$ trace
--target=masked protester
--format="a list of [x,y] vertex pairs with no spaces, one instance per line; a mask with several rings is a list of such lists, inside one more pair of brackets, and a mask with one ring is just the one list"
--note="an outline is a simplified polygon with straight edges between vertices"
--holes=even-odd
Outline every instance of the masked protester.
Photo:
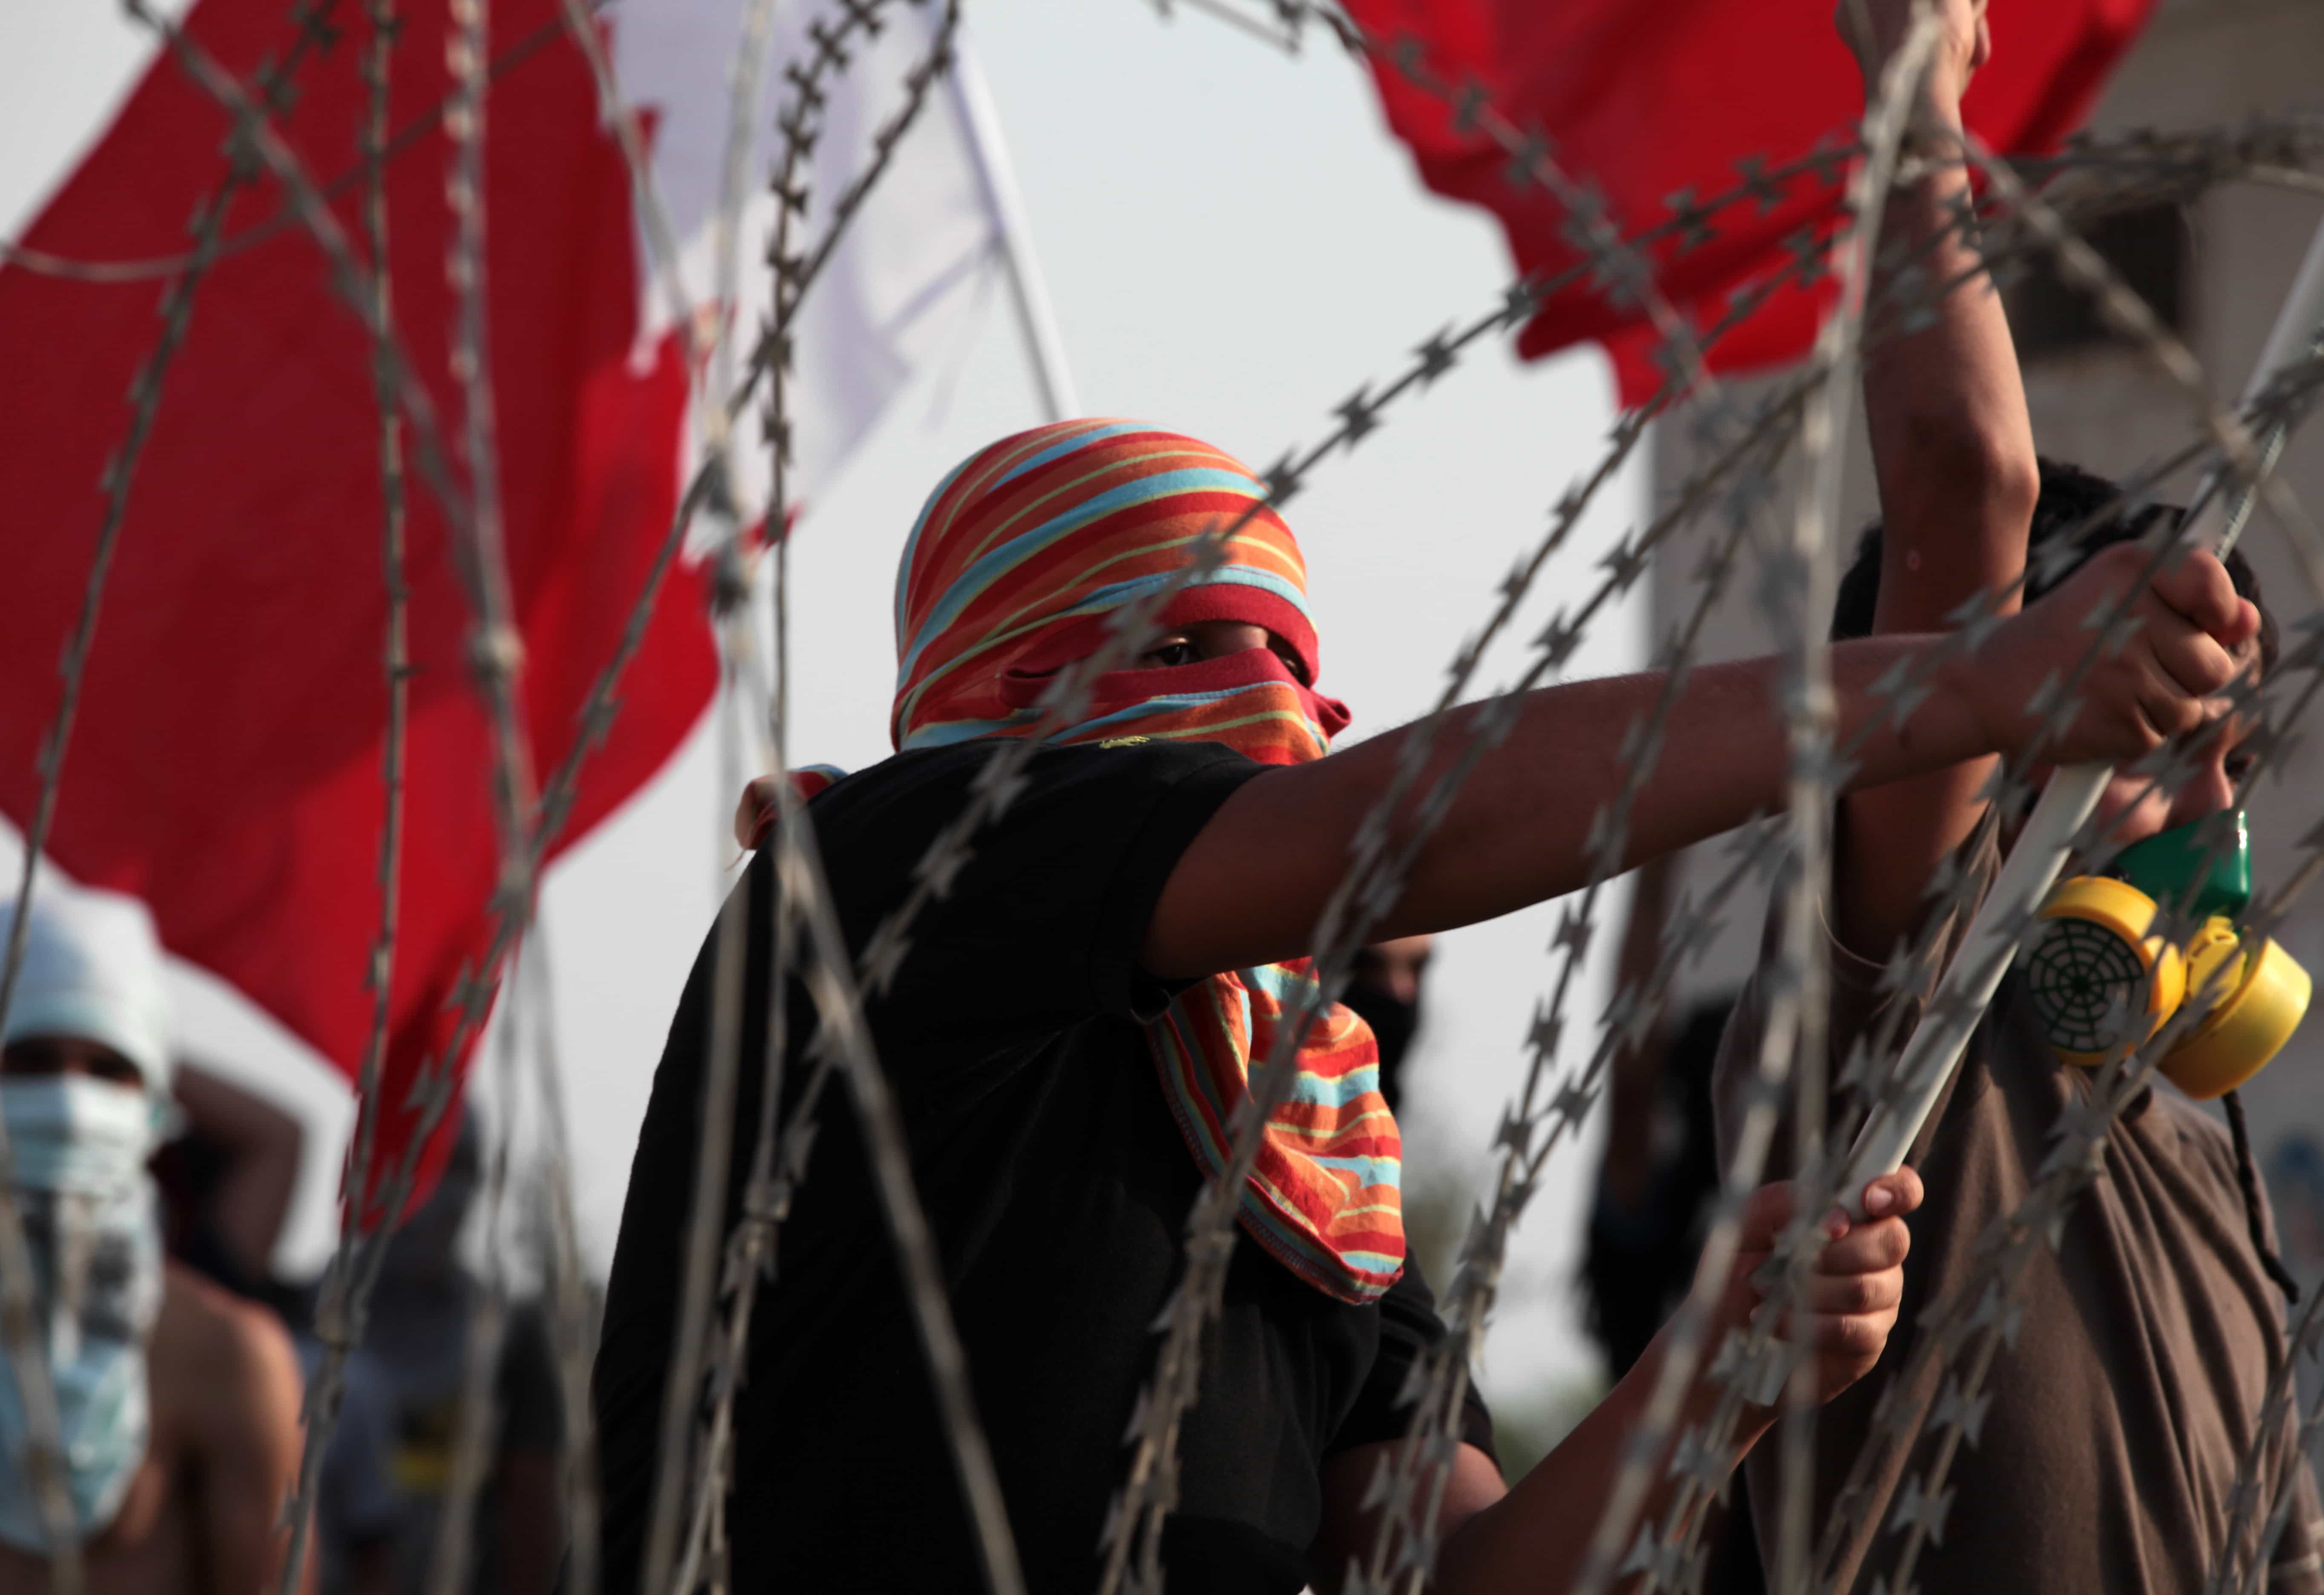
[[[458,1250],[483,1183],[484,1147],[475,1118],[462,1120],[444,1171],[429,1198],[390,1237],[368,1314],[364,1342],[348,1363],[346,1406],[325,1464],[318,1521],[325,1560],[322,1595],[420,1595],[429,1590],[454,1471],[479,1283]],[[475,1505],[466,1589],[479,1595],[538,1595],[553,1585],[561,1533],[556,1470],[562,1440],[562,1411],[546,1316],[537,1301],[519,1301],[505,1313],[491,1396],[488,1464]]]
[[[803,785],[841,933],[856,951],[911,890],[924,853],[1040,715],[1057,673],[1099,651],[1120,607],[1184,576],[1144,653],[1100,676],[913,926],[908,953],[866,1003],[871,1038],[892,1090],[1019,1553],[1034,1590],[1088,1589],[1191,1203],[1223,1162],[1258,1069],[1314,982],[1312,936],[1364,818],[1395,781],[1404,733],[1325,756],[1347,713],[1325,696],[1300,550],[1248,468],[1208,445],[1139,422],[1083,419],[1002,438],[938,485],[906,544],[897,586],[896,756],[853,777],[816,770]],[[1352,1012],[1333,1006],[1300,1037],[1236,1207],[1233,1249],[1179,1435],[1176,1500],[1159,1550],[1170,1589],[1210,1594],[1332,1588],[1370,1535],[1366,1487],[1404,1423],[1405,1379],[1444,1331],[1402,1238],[1395,1121],[1378,1093],[1375,1037]],[[979,1580],[954,1471],[844,1088],[834,1083],[734,1385],[734,1437],[722,1521],[733,1589],[963,1590]],[[678,1543],[685,1480],[656,1480],[712,1037],[737,1037],[736,1145],[722,1217],[741,1216],[770,1018],[777,875],[766,849],[742,884],[740,1014],[718,1016],[715,929],[680,999],[632,1164],[595,1377],[608,1588],[630,1588]],[[1651,675],[1543,688],[1517,704],[1379,918],[1390,938],[1477,921],[1576,888],[1588,877],[1591,816],[1618,791],[1625,731],[1663,692]],[[1658,1345],[1554,1453],[1507,1489],[1473,1401],[1447,1463],[1439,1590],[1554,1589],[1576,1571],[1624,1443],[1663,1364]],[[2109,566],[1998,630],[1973,661],[1951,666],[1898,734],[1872,685],[1923,643],[1874,639],[1832,650],[1840,735],[1862,733],[1858,780],[1887,781],[2016,746],[2033,733],[2017,684],[2080,656],[2082,616],[2138,577]],[[1667,750],[1630,809],[1632,847],[1645,857],[1744,822],[1785,789],[1774,659],[1698,668],[1675,695]],[[1867,1222],[1828,1219],[1804,1340],[1821,1398],[1868,1369],[1896,1313],[1910,1172],[1868,1188]],[[2191,714],[2226,672],[2132,647],[2091,686],[2097,708],[2067,751],[2086,759],[2152,746],[2130,705]],[[2127,595],[2169,647],[2236,621],[2199,602],[2224,573],[2199,561]],[[1781,1185],[1754,1196],[1720,1322],[1738,1323],[1790,1199]],[[784,1096],[796,1106],[817,1019],[808,987],[791,972]],[[1455,714],[1431,770],[1465,751],[1480,710]],[[1209,533],[1242,517],[1216,564],[1189,569]],[[670,1431],[692,1435],[696,1389]],[[746,802],[749,834],[772,822]]]
[[[1964,1421],[1974,1463],[1951,1469],[1908,1582],[1925,1595],[2203,1590],[2222,1552],[2250,1559],[2256,1532],[2227,1544],[2240,1462],[2257,1455],[2262,1501],[2292,1486],[2292,1519],[2255,1580],[2276,1595],[2319,1591],[2317,1498],[2292,1429],[2260,1431],[2264,1386],[2284,1360],[2283,1299],[2264,1207],[2241,1141],[2165,1084],[2153,1087],[2105,1131],[2100,1168],[2025,1268],[2011,1312],[2022,1311]],[[2056,1130],[2090,1101],[2094,1068],[2116,1041],[2139,1041],[2187,987],[2186,966],[2242,960],[2212,1014],[2231,1034],[2197,1033],[2188,1068],[2163,1067],[2208,1096],[2236,1083],[2222,1054],[2255,1066],[2283,1037],[2306,989],[2279,949],[2240,944],[2233,885],[2189,864],[2181,827],[2222,820],[2236,798],[2248,724],[2200,715],[2167,715],[2150,729],[2181,740],[2192,773],[2161,788],[2120,764],[2097,810],[2124,874],[2188,907],[2209,938],[2200,960],[2163,943],[2169,922],[2131,880],[2069,880],[2051,900],[2052,926],[2020,955],[1907,1159],[1928,1185],[1905,1272],[1909,1297],[1932,1306],[1962,1293],[1981,1246],[2052,1164]],[[1981,5],[1941,0],[1937,59],[1923,82],[1914,144],[1937,157],[1890,200],[1883,229],[1925,281],[1959,282],[1924,323],[1870,352],[1865,404],[1884,516],[1840,585],[1831,630],[1842,641],[1923,629],[2024,576],[2034,613],[2107,564],[2144,565],[2148,552],[2126,544],[2176,511],[2107,514],[2113,484],[2037,458],[2007,323],[1952,218],[1969,212],[1969,178],[1959,161],[1959,96],[1988,47]],[[1935,977],[1925,965],[1889,979],[1891,950],[1923,928],[1934,880],[1966,879],[1974,906],[2022,817],[1991,811],[1992,761],[1978,758],[1913,779],[1853,788],[1839,801],[1829,896],[1831,1077],[1887,1020],[1908,1030]],[[1900,1388],[1905,1358],[1893,1356],[1817,1415],[1810,1521],[1832,1538],[1824,1587],[1865,1592],[1895,1587],[1899,1526],[1921,1519],[1924,1469],[1939,1439],[1911,1427],[1944,1400],[1943,1369]],[[2274,639],[2247,567],[2197,554],[2208,590],[2178,596],[2222,620],[2194,645],[2220,683],[2273,664]],[[1729,1155],[1762,1044],[1767,975],[1748,982],[1724,1037],[1715,1080],[1721,1139]],[[1755,1454],[1746,1470],[1763,1563],[1774,1557],[1786,1507],[1782,1471]],[[1866,0],[1870,36],[1850,34],[1868,82],[1911,25],[1909,0]],[[1846,1124],[1864,1105],[1854,1083],[1836,1084],[1833,1121]],[[1971,909],[1929,927],[1949,958]],[[1794,1143],[1788,1125],[1773,1138],[1779,1162]],[[2132,1019],[2122,999],[2154,1004]],[[1862,1489],[1838,1497],[1858,1467]]]
[[1373,1036],[1377,1051],[1379,1090],[1391,1113],[1401,1106],[1403,1067],[1420,1027],[1424,981],[1434,953],[1434,938],[1425,935],[1404,937],[1362,948],[1357,955],[1341,1001],[1361,1019]]
[[[2263,1502],[2289,1481],[2295,1505],[2263,1587],[2281,1592],[2319,1590],[2318,1500],[2292,1427],[2265,1435],[2257,1428],[2266,1383],[2285,1357],[2283,1271],[2231,1085],[2279,1046],[2306,1003],[2306,977],[2257,937],[2239,953],[2252,975],[2222,978],[2212,1016],[2160,1065],[2165,1083],[2148,1088],[2105,1134],[2102,1176],[2078,1195],[2055,1243],[2027,1263],[2022,1329],[1989,1373],[1976,1465],[1952,1475],[1952,1519],[1976,1533],[1930,1543],[1914,1574],[1922,1590],[2197,1590],[2226,1543],[2238,1467],[2255,1452]],[[1931,1203],[1916,1218],[1907,1294],[1934,1303],[1972,1269],[1979,1242],[2043,1175],[2062,1116],[2087,1100],[2107,1054],[2157,1029],[2174,1001],[2196,1000],[2195,960],[2163,943],[2166,904],[2230,944],[2251,892],[2244,828],[2235,805],[2255,724],[2230,720],[2190,751],[2195,773],[2173,793],[2151,790],[2150,777],[2118,770],[2096,814],[2120,851],[2105,876],[2062,882],[2043,911],[2050,926],[2021,954],[1908,1158],[1927,1181]],[[1976,822],[1975,782],[1915,796],[1904,782],[1884,809],[1842,802],[1833,926],[1831,1045],[1836,1061],[1898,1007],[1906,1034],[1930,986],[1889,994],[1881,979],[1887,948],[1918,925],[1881,915],[1932,869],[1925,837]],[[2108,506],[2113,484],[2044,460],[2031,528],[2036,598],[2054,572],[2039,552]],[[1924,1449],[1891,1451],[1845,1535],[1838,1589],[1870,1589],[1883,1564],[1883,1526]],[[1892,1361],[1821,1415],[1817,1522],[1857,1450],[1876,1432],[1871,1410],[1899,1374]],[[1877,628],[1886,559],[1877,527],[1840,587],[1833,634],[1853,638]],[[1756,1063],[1763,993],[1754,981],[1726,1034],[1718,1074],[1725,1128]],[[2022,816],[1976,827],[1955,861],[1985,890]],[[2073,546],[2066,563],[2138,537],[2175,510],[2104,517]],[[2275,631],[2264,608],[2236,661],[2262,678],[2275,659]],[[1749,1482],[1765,1544],[1781,1498],[1775,1471],[1753,1465]],[[2227,564],[2238,594],[2256,604],[2256,579],[2239,554]],[[2230,1120],[2223,1127],[2188,1100],[2225,1092]],[[2141,902],[2153,919],[2126,926],[2113,911]],[[2297,984],[2297,1003],[2267,986],[2277,976]],[[1966,908],[1944,932],[1948,956],[1967,918]],[[1898,1393],[1923,1409],[1937,1392],[1930,1388]],[[2201,842],[2225,820],[2216,850]]]
[[[155,1188],[145,1166],[170,1119],[168,1040],[159,950],[147,913],[131,899],[52,885],[35,896],[26,928],[26,951],[0,1055],[0,1113],[10,1139],[12,1194],[24,1220],[38,1292],[36,1331],[48,1361],[60,1416],[72,1536],[82,1545],[91,1590],[171,1592],[257,1588],[278,1574],[281,1505],[295,1475],[300,1448],[298,1374],[286,1335],[273,1317],[163,1258]],[[47,1590],[46,1531],[34,1488],[30,1430],[14,1379],[0,1379],[0,1591]],[[0,928],[14,925],[17,906],[0,904]]]

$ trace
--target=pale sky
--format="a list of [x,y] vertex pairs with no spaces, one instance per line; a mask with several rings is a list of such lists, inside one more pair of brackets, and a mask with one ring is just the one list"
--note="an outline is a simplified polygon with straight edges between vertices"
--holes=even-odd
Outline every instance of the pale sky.
[[[1211,439],[1261,467],[1325,429],[1332,409],[1360,383],[1392,376],[1424,337],[1491,304],[1506,275],[1502,242],[1488,217],[1425,196],[1354,64],[1321,41],[1295,61],[1194,13],[1166,22],[1139,0],[991,0],[969,7],[971,34],[993,91],[1084,409],[1150,419]],[[1355,710],[1352,741],[1393,726],[1427,706],[1451,659],[1568,482],[1592,464],[1611,419],[1609,375],[1594,349],[1523,369],[1497,346],[1392,410],[1360,450],[1321,467],[1287,516],[1306,549],[1323,650],[1323,687]],[[585,1250],[601,1270],[612,1245],[639,1119],[677,991],[713,914],[733,793],[718,788],[708,737],[698,733],[666,770],[550,875],[545,906]],[[795,546],[794,759],[860,767],[883,756],[893,662],[888,598],[896,552],[926,491],[957,459],[997,436],[1041,420],[1007,300],[999,290],[945,366],[923,373],[801,526]],[[1555,965],[1546,950],[1555,909],[1545,906],[1442,939],[1406,1116],[1408,1179],[1461,1178],[1482,1194],[1489,1136],[1523,1065],[1522,1038]],[[0,41],[0,225],[18,232],[138,68],[143,47],[111,8],[79,0],[11,0]],[[1544,1383],[1590,1366],[1570,1287],[1596,1136],[1560,1150],[1520,1236],[1487,1352],[1486,1389],[1520,1406]],[[290,1102],[310,1127],[308,1167],[283,1262],[312,1268],[329,1247],[339,1145],[351,1114],[344,1092],[297,1044],[214,986],[189,975],[178,992],[188,1048]],[[1505,680],[1559,598],[1595,585],[1595,557],[1640,513],[1645,477],[1635,466],[1604,499],[1483,678]],[[1645,654],[1641,603],[1604,620],[1575,665],[1582,675],[1636,668]],[[1605,988],[1596,971],[1573,1017],[1594,1022]],[[1595,1025],[1569,1027],[1569,1063],[1585,1056]],[[134,516],[120,557],[137,557]]]

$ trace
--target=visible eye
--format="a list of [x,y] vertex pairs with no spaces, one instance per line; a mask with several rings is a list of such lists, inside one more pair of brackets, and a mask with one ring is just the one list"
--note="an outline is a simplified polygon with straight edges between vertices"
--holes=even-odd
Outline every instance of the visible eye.
[[2253,752],[2239,751],[2229,755],[2223,762],[2224,772],[2229,780],[2239,787],[2246,783],[2255,770],[2257,762],[2256,755]]
[[1176,668],[1198,662],[1200,656],[1193,642],[1182,637],[1169,638],[1140,657],[1143,663],[1162,668]]
[[99,1049],[88,1064],[88,1071],[92,1077],[131,1086],[143,1086],[143,1076],[134,1065],[109,1048]]

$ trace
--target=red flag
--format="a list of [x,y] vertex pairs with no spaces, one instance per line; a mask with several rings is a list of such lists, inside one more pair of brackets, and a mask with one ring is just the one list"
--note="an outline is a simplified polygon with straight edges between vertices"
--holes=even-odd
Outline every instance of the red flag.
[[[80,880],[143,896],[171,951],[223,976],[351,1075],[360,1062],[371,1012],[364,979],[380,908],[376,867],[386,703],[378,445],[367,340],[305,233],[290,226],[226,254],[199,289],[132,493],[64,773],[51,856]],[[627,175],[554,0],[499,0],[486,153],[491,348],[509,561],[525,650],[521,685],[534,768],[545,778],[576,744],[577,712],[614,646],[676,507],[687,384],[674,344],[634,347],[641,304]],[[157,283],[96,284],[0,271],[0,348],[6,349],[0,472],[10,491],[6,624],[0,627],[0,808],[23,825],[38,793],[35,750],[58,705],[56,665],[80,603],[103,509],[99,477],[129,419],[122,398],[157,332]],[[452,530],[415,475],[410,488],[409,803],[382,1138],[390,1158],[410,1138],[414,1071],[447,1044],[458,981],[485,955],[496,868],[489,736],[466,659],[470,621]],[[144,257],[185,249],[187,219],[224,176],[227,116],[162,58],[23,242],[67,258]],[[393,52],[389,242],[396,316],[405,347],[449,429],[463,412],[448,364],[445,12],[408,7]],[[562,843],[583,834],[662,764],[706,704],[715,681],[698,576],[680,565],[664,584],[607,740],[587,761]],[[299,69],[295,108],[278,124],[360,240],[364,28],[346,15],[345,32]],[[244,79],[290,43],[282,0],[201,0],[189,31]],[[250,236],[286,205],[263,179],[235,201],[227,237]]]
[[[1668,198],[1684,189],[1698,201],[1736,188],[1754,157],[1773,169],[1810,157],[1820,143],[1851,136],[1863,96],[1856,69],[1821,1],[1770,5],[1746,0],[1350,0],[1349,12],[1387,51],[1371,59],[1390,128],[1412,148],[1424,180],[1434,191],[1481,204],[1501,221],[1521,271],[1552,274],[1572,263],[1566,211],[1541,188],[1511,183],[1508,153],[1409,78],[1392,59],[1397,44],[1418,45],[1416,63],[1437,82],[1476,87],[1517,127],[1545,134],[1561,167],[1596,188],[1624,235],[1632,237],[1669,219]],[[1994,59],[1976,75],[1963,106],[1969,126],[1992,148],[2009,154],[2049,151],[2080,123],[2113,65],[2144,23],[2153,0],[1997,0],[1991,10]],[[1665,240],[1652,250],[1663,293],[1701,328],[1727,312],[1730,292],[1764,279],[1785,260],[1784,241],[1834,213],[1845,172],[1831,163],[1799,171],[1710,218],[1715,239],[1680,254]],[[1616,306],[1586,282],[1548,298],[1520,333],[1519,354],[1533,358],[1582,339],[1602,340],[1614,361],[1625,405],[1650,398],[1663,379],[1652,358],[1656,341],[1639,308]],[[1747,371],[1790,361],[1807,352],[1830,290],[1828,281],[1808,289],[1786,285],[1716,345],[1710,364],[1717,370]]]

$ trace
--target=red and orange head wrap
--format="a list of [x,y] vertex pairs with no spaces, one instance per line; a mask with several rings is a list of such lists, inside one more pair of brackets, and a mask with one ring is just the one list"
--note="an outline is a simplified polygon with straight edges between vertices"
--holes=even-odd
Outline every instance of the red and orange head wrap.
[[[1345,707],[1312,691],[1320,661],[1298,547],[1249,468],[1209,445],[1139,422],[1082,419],[1038,429],[995,442],[957,467],[932,494],[904,550],[895,595],[899,673],[890,730],[899,751],[1033,733],[1042,721],[1041,698],[1061,670],[1098,652],[1115,612],[1183,578],[1201,540],[1230,527],[1217,562],[1168,596],[1157,618],[1167,630],[1221,620],[1261,626],[1287,647],[1293,664],[1266,647],[1177,668],[1112,670],[1096,677],[1086,702],[1049,740],[1062,744],[1133,737],[1223,742],[1257,761],[1286,765],[1319,758],[1349,719]],[[1377,1047],[1367,1025],[1345,1007],[1332,1005],[1305,1031],[1286,1098],[1275,1111],[1238,1208],[1242,1228],[1289,1269],[1336,1299],[1374,1300],[1401,1273],[1400,1137],[1377,1087]],[[1250,1098],[1250,1071],[1314,995],[1308,959],[1213,975],[1184,991],[1145,1029],[1171,1110],[1198,1167],[1213,1178],[1228,1163],[1236,1111]],[[838,776],[820,767],[798,773],[808,794]]]
[[1232,526],[1216,565],[1170,596],[1157,619],[1167,629],[1223,620],[1262,626],[1288,647],[1296,668],[1267,649],[1176,668],[1111,671],[1095,681],[1086,709],[1051,740],[1066,743],[1131,734],[1222,742],[1265,763],[1291,763],[1320,756],[1349,718],[1343,705],[1312,692],[1319,664],[1315,629],[1306,606],[1305,566],[1291,531],[1265,502],[1266,486],[1242,464],[1207,444],[1139,422],[1082,419],[1033,429],[991,445],[956,468],[931,496],[905,549],[895,595],[899,674],[890,732],[899,751],[1030,731],[1039,717],[1036,704],[1058,671],[1098,651],[1113,613],[1182,576],[1199,540]]

